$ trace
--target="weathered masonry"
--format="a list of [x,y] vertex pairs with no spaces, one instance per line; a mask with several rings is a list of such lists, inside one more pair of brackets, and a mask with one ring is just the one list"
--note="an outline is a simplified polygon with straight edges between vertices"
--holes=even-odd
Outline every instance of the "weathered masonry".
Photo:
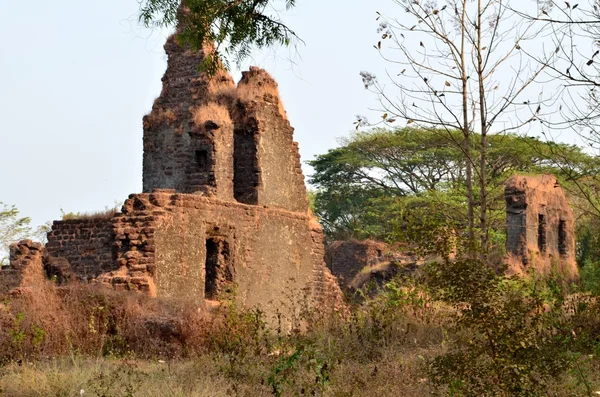
[[578,273],[575,256],[574,218],[566,196],[553,175],[531,176],[515,175],[508,180],[505,186],[505,191],[507,219],[507,241],[506,246],[509,257],[509,263],[513,271],[531,273],[531,269],[539,274],[547,274],[555,270],[570,279],[576,278]]
[[[304,299],[314,305],[339,301],[341,294],[336,282],[325,266],[321,227],[309,211],[297,143],[293,142],[293,131],[280,100],[276,82],[263,70],[254,67],[245,73],[237,86],[226,72],[210,77],[198,71],[206,50],[194,51],[181,47],[172,36],[164,46],[169,58],[162,91],[144,121],[143,193],[130,195],[120,212],[109,217],[56,221],[53,226],[42,254],[46,274],[64,282],[75,280],[100,283],[122,290],[139,290],[154,296],[183,299],[201,303],[207,300],[219,300],[233,293],[247,306],[259,306],[268,313],[285,312],[295,300]],[[13,263],[22,263],[16,254]]]

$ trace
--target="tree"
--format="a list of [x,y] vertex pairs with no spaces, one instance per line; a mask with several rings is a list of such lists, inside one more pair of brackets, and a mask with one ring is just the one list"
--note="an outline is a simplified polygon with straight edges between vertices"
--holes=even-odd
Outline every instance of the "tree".
[[[232,56],[238,65],[250,55],[252,47],[263,48],[278,45],[288,45],[295,40],[300,40],[294,31],[289,28],[281,19],[274,5],[275,0],[184,0],[183,5],[181,0],[141,0],[139,19],[146,27],[172,27],[178,24],[178,31],[180,40],[196,49],[202,48],[206,43],[214,43],[215,47],[213,54],[207,58],[206,63],[203,67],[208,71],[214,71],[223,65],[227,68],[229,64],[227,58]],[[285,8],[289,9],[295,6],[296,0],[285,0]]]
[[7,265],[7,251],[10,244],[18,240],[25,238],[31,234],[30,222],[30,218],[26,217],[21,217],[17,208],[13,205],[7,205],[1,202],[0,203],[0,266],[4,266]]
[[550,77],[562,81],[559,111],[551,117],[541,118],[548,131],[575,128],[589,145],[596,149],[600,148],[600,131],[597,126],[600,115],[600,99],[597,94],[600,86],[600,64],[597,59],[600,54],[600,5],[597,1],[573,2],[546,0],[542,1],[536,0],[539,5],[536,14],[520,12],[521,16],[528,20],[548,25],[552,46],[541,51],[527,52],[527,55],[545,67]]
[[[474,2],[466,0],[448,0],[439,5],[436,1],[394,0],[405,11],[401,19],[378,15],[380,39],[376,47],[391,66],[387,73],[392,83],[393,92],[373,74],[366,72],[361,73],[365,87],[375,92],[380,99],[383,123],[392,124],[402,119],[409,125],[442,133],[461,151],[465,166],[468,241],[472,252],[476,250],[476,233],[479,233],[479,245],[484,256],[488,250],[488,210],[489,190],[488,159],[489,135],[521,131],[541,116],[545,97],[536,95],[533,100],[531,91],[545,67],[532,61],[523,53],[522,47],[538,45],[545,26],[524,18],[508,7],[509,0],[478,0]],[[365,119],[358,119],[358,125],[364,124]],[[462,132],[460,138],[455,135],[456,131]],[[479,223],[474,214],[478,210]]]
[[[468,223],[468,210],[465,199],[466,161],[461,148],[452,144],[462,136],[461,131],[450,131],[450,138],[440,130],[408,128],[397,129],[376,128],[368,131],[356,132],[343,141],[343,146],[333,149],[308,163],[316,169],[309,182],[315,186],[315,213],[319,216],[328,240],[344,239],[353,237],[382,239],[391,242],[410,243],[424,253],[442,253],[449,248],[442,237],[452,240],[457,231],[465,230]],[[598,161],[582,152],[579,147],[509,134],[500,135],[492,134],[488,136],[486,171],[488,199],[488,218],[486,234],[491,236],[490,250],[500,252],[504,244],[505,209],[503,183],[513,173],[555,173],[568,191],[578,191],[571,186],[600,169]],[[561,157],[553,157],[556,152],[563,153]],[[477,133],[472,139],[480,139]]]
[[[536,13],[518,12],[525,19],[547,25],[551,47],[540,50],[524,52],[533,60],[544,67],[550,79],[562,83],[558,88],[560,97],[556,111],[539,118],[543,128],[542,133],[551,141],[554,135],[569,130],[575,131],[587,145],[588,152],[597,154],[600,149],[600,98],[597,91],[600,86],[600,65],[597,60],[600,53],[600,5],[597,1],[577,2],[558,2],[551,0],[537,1],[539,7]],[[585,167],[569,169],[569,180],[573,182],[570,187],[575,195],[580,198],[578,205],[587,222],[600,225],[600,203],[598,196],[600,181],[596,167],[588,163]],[[554,157],[563,157],[562,148],[556,147]],[[590,217],[598,218],[593,221]]]

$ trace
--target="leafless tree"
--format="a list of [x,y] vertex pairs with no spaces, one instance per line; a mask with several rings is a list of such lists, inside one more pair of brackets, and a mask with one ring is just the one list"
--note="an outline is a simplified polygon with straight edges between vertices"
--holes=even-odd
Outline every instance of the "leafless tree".
[[[555,92],[544,92],[538,83],[549,63],[539,63],[527,55],[540,46],[540,39],[546,35],[549,25],[523,16],[527,9],[514,10],[509,0],[453,0],[441,1],[419,0],[392,0],[399,6],[401,11],[397,16],[378,15],[380,39],[376,46],[388,66],[384,79],[367,72],[361,73],[365,86],[377,94],[381,105],[382,123],[393,125],[402,121],[420,128],[431,128],[446,134],[452,143],[460,147],[466,161],[466,183],[468,246],[472,253],[479,243],[484,256],[488,250],[488,177],[486,173],[488,134],[521,133],[531,130],[533,125],[546,110],[545,102],[555,100]],[[460,141],[453,139],[457,130],[462,132]],[[476,135],[480,141],[473,142]],[[359,125],[365,121],[359,118]]]
[[552,118],[541,120],[550,131],[574,128],[588,144],[596,150],[600,149],[600,98],[597,93],[600,83],[600,0],[590,0],[577,3],[564,1],[558,2],[551,0],[538,1],[537,14],[521,14],[528,20],[547,24],[550,30],[554,54],[550,57],[548,53],[529,53],[530,57],[546,67],[549,75],[563,84],[559,112]]
[[[530,23],[545,24],[546,40],[552,42],[546,51],[526,51],[526,55],[543,67],[549,78],[559,83],[558,88],[559,96],[557,112],[540,118],[547,139],[554,140],[556,134],[571,130],[576,132],[587,145],[588,151],[593,151],[597,155],[600,150],[600,98],[599,94],[600,80],[600,0],[584,0],[576,2],[547,0],[536,0],[537,8],[534,13],[512,10]],[[574,200],[584,203],[586,214],[600,219],[600,201],[597,193],[600,186],[600,175],[597,174],[598,164],[594,162],[581,169],[575,166],[563,170],[572,183],[570,187]],[[564,147],[556,147],[556,152],[552,155],[557,158],[568,156],[568,153],[563,153]]]

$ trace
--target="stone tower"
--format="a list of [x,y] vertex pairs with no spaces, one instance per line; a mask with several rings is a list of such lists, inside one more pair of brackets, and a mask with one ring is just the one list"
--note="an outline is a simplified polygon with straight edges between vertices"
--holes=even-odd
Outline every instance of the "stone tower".
[[293,132],[280,99],[276,82],[263,70],[254,67],[245,73],[237,86],[226,72],[220,72],[211,78],[198,70],[206,50],[195,52],[183,49],[172,36],[165,46],[169,58],[167,70],[163,78],[163,89],[150,114],[144,118],[144,145],[143,188],[145,193],[157,189],[168,189],[247,204],[283,208],[291,211],[306,212],[308,208],[304,178],[302,174],[297,144],[293,140]]
[[564,193],[554,176],[550,175],[532,176],[514,175],[506,182],[505,189],[507,220],[507,241],[506,245],[511,270],[516,273],[530,273],[534,272],[540,275],[547,275],[554,271],[558,271],[569,280],[577,277],[578,271],[575,259],[575,244],[574,219],[570,206]]
[[[209,47],[196,52],[179,45],[174,35],[164,45],[169,59],[162,90],[144,121],[143,193],[129,195],[120,212],[104,216],[56,221],[48,235],[48,242],[35,266],[43,266],[47,275],[58,280],[101,283],[117,290],[136,290],[150,295],[212,305],[234,293],[239,303],[248,307],[259,307],[272,318],[278,313],[289,319],[299,307],[297,301],[309,302],[312,307],[333,308],[343,306],[341,292],[335,279],[325,267],[322,229],[309,210],[297,144],[293,140],[293,132],[280,99],[276,82],[263,70],[251,67],[236,86],[230,75],[222,71],[211,77],[198,70]],[[28,256],[15,254],[9,269],[2,274],[19,274]],[[8,277],[15,285],[28,278]],[[14,250],[18,253],[32,250]]]

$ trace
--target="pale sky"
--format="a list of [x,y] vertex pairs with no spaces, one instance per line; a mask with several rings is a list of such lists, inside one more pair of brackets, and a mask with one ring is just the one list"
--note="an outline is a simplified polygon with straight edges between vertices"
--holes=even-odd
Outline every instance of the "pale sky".
[[[42,1],[0,0],[0,35],[3,39],[0,48],[0,202],[17,205],[22,215],[32,217],[34,226],[61,217],[60,209],[69,212],[97,211],[125,200],[130,193],[140,192],[142,188],[142,120],[160,91],[166,60],[162,46],[166,38],[160,31],[148,31],[137,25],[138,0],[110,0],[98,2],[76,0]],[[391,0],[299,0],[296,8],[286,14],[284,20],[307,43],[297,48],[257,53],[249,64],[261,66],[271,73],[279,83],[280,92],[298,142],[303,162],[338,145],[337,138],[349,135],[357,114],[371,114],[368,109],[377,107],[376,96],[364,89],[358,72],[365,70],[383,75],[386,65],[372,46],[378,41],[376,11],[402,16],[404,11]],[[305,175],[311,171],[304,165]]]
[[[47,1],[43,0],[18,1],[0,0],[0,35],[3,39],[0,48],[0,201],[17,206],[23,216],[31,216],[35,225],[60,218],[60,209],[69,212],[101,210],[127,198],[130,193],[140,192],[142,187],[142,120],[160,91],[166,60],[162,46],[166,37],[160,32],[145,31],[136,24],[137,0],[109,0],[101,2],[74,0]],[[388,0],[303,0],[284,18],[305,42],[296,51],[286,49],[259,54],[250,62],[268,70],[278,81],[282,98],[295,132],[303,162],[336,146],[336,137],[344,136],[351,130],[355,114],[368,113],[368,107],[376,105],[372,94],[364,90],[359,74],[362,69],[375,70],[381,62],[372,45],[377,41],[375,12],[386,6],[391,10],[397,8]],[[294,65],[287,59],[291,55]]]

